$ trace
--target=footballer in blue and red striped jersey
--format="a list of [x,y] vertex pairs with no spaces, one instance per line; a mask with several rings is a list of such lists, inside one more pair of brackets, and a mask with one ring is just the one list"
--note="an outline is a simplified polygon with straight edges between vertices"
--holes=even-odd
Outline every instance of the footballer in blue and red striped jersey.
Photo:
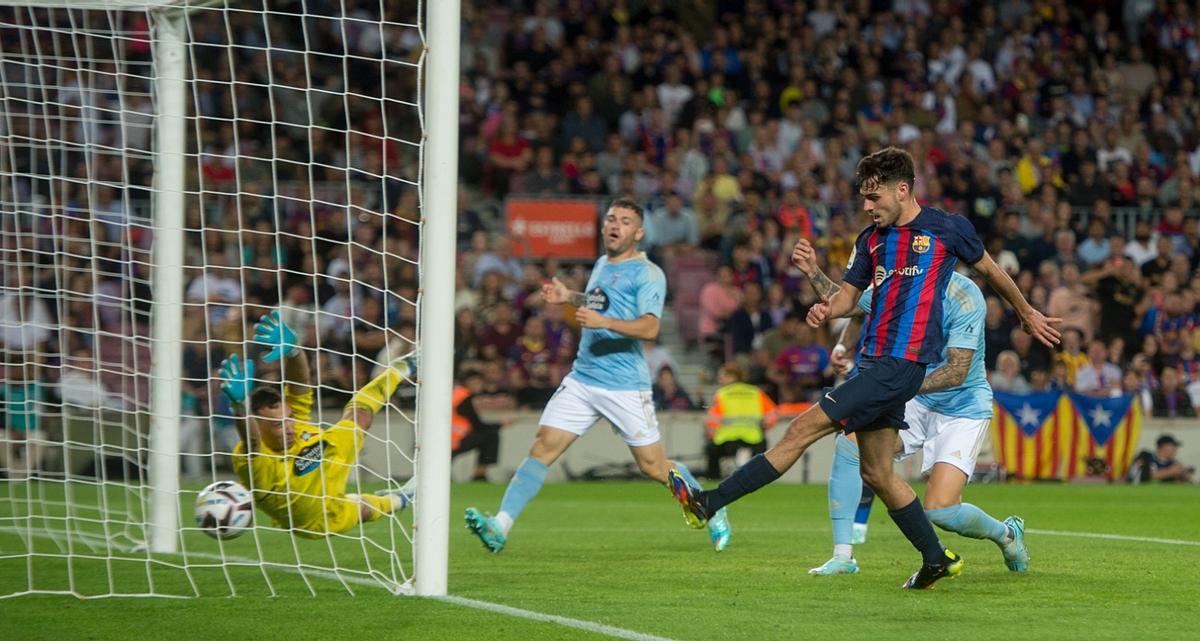
[[880,313],[872,315],[864,334],[863,356],[876,358],[888,356],[925,364],[939,361],[945,341],[942,329],[942,296],[959,259],[973,265],[983,257],[984,249],[971,223],[963,217],[925,206],[912,222],[899,226],[871,225],[859,235],[844,277],[845,282],[861,290],[874,285],[871,304]]

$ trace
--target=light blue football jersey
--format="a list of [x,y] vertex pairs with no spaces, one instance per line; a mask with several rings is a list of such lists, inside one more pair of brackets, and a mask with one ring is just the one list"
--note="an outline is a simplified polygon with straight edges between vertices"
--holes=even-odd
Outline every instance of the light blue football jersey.
[[[623,320],[634,320],[648,314],[661,318],[666,294],[666,281],[662,270],[646,258],[644,254],[612,265],[604,255],[595,262],[585,293],[587,307],[605,316]],[[609,330],[584,328],[577,355],[570,374],[582,383],[611,390],[651,390],[650,376],[640,340],[627,337]]]
[[[943,299],[943,330],[947,340],[940,361],[929,366],[927,375],[945,364],[948,348],[972,349],[974,353],[967,375],[962,385],[947,390],[915,396],[915,400],[939,414],[960,418],[981,419],[993,417],[992,391],[986,377],[985,360],[985,339],[984,335],[986,304],[980,289],[970,278],[955,271],[948,283]],[[870,314],[871,297],[865,291],[859,298],[859,307]]]

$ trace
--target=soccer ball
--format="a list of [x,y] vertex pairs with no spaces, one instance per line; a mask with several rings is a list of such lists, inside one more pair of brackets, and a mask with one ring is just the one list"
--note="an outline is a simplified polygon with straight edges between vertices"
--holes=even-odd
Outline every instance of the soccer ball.
[[195,519],[200,528],[211,537],[222,540],[228,540],[241,536],[253,523],[253,503],[250,493],[239,483],[232,481],[218,481],[201,490],[197,497],[195,505]]

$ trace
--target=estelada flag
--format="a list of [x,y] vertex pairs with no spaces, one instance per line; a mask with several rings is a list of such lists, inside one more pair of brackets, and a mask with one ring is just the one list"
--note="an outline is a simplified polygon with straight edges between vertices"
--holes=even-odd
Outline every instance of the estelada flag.
[[1074,421],[1072,404],[1062,392],[1054,391],[1020,395],[996,391],[993,395],[995,408],[992,435],[996,462],[1004,467],[1010,475],[1025,479],[1065,479],[1068,459],[1060,436],[1070,429]]
[[1091,397],[1069,392],[1069,397],[1074,407],[1072,424],[1070,428],[1070,450],[1073,454],[1067,478],[1086,475],[1087,461],[1098,458],[1105,462],[1108,469],[1107,476],[1109,480],[1123,479],[1134,456],[1140,434],[1143,413],[1139,398],[1133,394],[1104,398]]

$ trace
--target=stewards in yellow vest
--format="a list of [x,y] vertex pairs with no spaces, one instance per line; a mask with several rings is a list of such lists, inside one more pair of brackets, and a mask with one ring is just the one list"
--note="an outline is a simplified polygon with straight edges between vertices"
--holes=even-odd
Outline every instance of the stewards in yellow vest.
[[708,478],[721,478],[720,459],[728,457],[736,457],[740,460],[765,451],[766,447],[764,432],[776,423],[775,403],[758,387],[744,382],[746,376],[736,363],[725,363],[718,372],[718,382],[722,385],[714,394],[706,422],[708,439],[707,450],[708,459],[707,474]]

